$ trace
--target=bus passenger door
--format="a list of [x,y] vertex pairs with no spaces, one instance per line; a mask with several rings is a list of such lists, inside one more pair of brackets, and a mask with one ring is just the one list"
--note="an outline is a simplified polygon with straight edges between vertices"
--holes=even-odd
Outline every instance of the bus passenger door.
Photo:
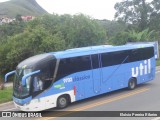
[[101,77],[102,79],[101,72],[101,55],[99,54],[94,54],[96,55],[91,55],[91,61],[92,69],[92,73],[93,87],[94,93],[98,94],[100,92],[101,88]]

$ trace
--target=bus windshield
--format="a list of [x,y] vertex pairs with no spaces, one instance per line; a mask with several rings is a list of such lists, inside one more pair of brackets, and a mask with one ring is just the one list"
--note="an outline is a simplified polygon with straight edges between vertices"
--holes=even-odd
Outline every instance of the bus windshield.
[[18,69],[17,68],[16,73],[13,85],[14,87],[13,88],[13,92],[14,96],[18,98],[22,98],[28,96],[30,92],[31,78],[32,77],[28,77],[26,80],[26,85],[24,86],[22,86],[22,77],[32,72],[32,69]]

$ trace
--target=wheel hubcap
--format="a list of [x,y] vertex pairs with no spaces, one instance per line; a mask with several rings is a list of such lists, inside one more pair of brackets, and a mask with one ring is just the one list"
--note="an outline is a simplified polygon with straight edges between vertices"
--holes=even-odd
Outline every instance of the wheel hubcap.
[[131,88],[134,88],[135,86],[134,81],[131,81],[130,84]]
[[65,98],[61,98],[60,100],[60,104],[63,106],[67,105],[66,104],[66,99]]

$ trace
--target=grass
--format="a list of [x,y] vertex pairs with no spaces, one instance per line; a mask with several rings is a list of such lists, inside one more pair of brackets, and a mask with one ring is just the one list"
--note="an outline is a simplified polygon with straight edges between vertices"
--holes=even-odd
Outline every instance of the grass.
[[13,88],[12,87],[8,87],[3,90],[0,90],[0,103],[4,103],[12,100],[12,96]]
[[159,58],[156,63],[156,66],[160,66],[160,58]]

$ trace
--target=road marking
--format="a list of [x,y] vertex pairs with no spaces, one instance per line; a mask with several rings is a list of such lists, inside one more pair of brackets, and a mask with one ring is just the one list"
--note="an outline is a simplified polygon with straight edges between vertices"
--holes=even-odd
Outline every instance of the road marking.
[[8,111],[16,109],[17,108],[9,108],[11,109],[1,110],[4,111]]
[[46,117],[39,120],[47,120],[54,119],[54,118],[62,116],[73,113],[77,111],[80,111],[88,109],[94,107],[98,106],[112,102],[122,99],[135,95],[149,90],[149,88],[143,88],[143,89],[132,91],[134,92],[127,93],[122,95],[107,99],[108,100],[103,100],[98,102],[92,103],[88,105],[84,106],[74,109],[66,110],[71,112],[64,113],[66,112],[62,113],[56,114],[56,117]]
[[157,118],[153,118],[152,120],[160,120],[160,117],[155,117]]

